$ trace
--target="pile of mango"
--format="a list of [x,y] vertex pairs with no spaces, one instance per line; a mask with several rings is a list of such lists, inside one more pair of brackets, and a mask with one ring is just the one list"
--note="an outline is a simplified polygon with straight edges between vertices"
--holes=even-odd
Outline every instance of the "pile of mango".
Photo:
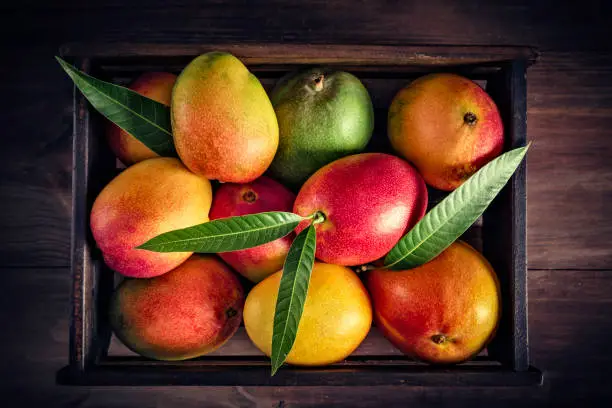
[[[168,73],[146,73],[132,83],[131,89],[170,107],[173,138],[179,158],[160,157],[130,134],[109,123],[107,134],[111,148],[127,168],[109,183],[95,200],[90,219],[92,233],[108,267],[126,277],[112,295],[110,319],[116,336],[132,350],[151,359],[178,360],[200,356],[219,348],[234,334],[243,319],[249,339],[264,353],[270,356],[274,313],[282,268],[293,239],[306,225],[301,223],[293,234],[257,247],[210,256],[185,252],[155,252],[135,248],[159,234],[223,218],[270,211],[290,211],[306,217],[318,212],[323,218],[317,225],[316,259],[297,336],[286,362],[299,365],[322,365],[337,362],[351,354],[369,333],[373,318],[384,335],[403,352],[429,362],[454,363],[468,359],[483,348],[495,331],[499,315],[499,285],[493,269],[481,254],[464,242],[454,243],[434,260],[406,272],[377,269],[383,256],[423,217],[428,205],[428,186],[450,192],[503,150],[503,128],[498,109],[483,89],[471,80],[452,74],[430,74],[417,79],[398,92],[388,111],[387,135],[397,155],[367,151],[374,127],[374,110],[367,90],[360,80],[350,73],[319,67],[293,72],[280,79],[268,97],[260,82],[234,55],[212,52],[195,58],[178,76]],[[254,283],[245,299],[245,286],[237,274]]]

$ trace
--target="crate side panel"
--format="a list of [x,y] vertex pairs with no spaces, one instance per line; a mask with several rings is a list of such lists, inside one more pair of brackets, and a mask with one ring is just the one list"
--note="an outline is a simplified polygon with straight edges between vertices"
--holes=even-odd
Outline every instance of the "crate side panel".
[[180,368],[169,366],[146,366],[134,365],[100,366],[83,376],[71,378],[65,373],[59,372],[59,382],[83,385],[103,385],[107,386],[122,385],[136,386],[145,385],[252,386],[367,386],[379,385],[383,386],[396,385],[425,386],[494,386],[498,387],[540,385],[542,381],[542,373],[534,369],[523,372],[514,372],[499,366],[466,365],[450,369],[433,367],[420,364],[403,365],[383,365],[370,364],[362,366],[348,365],[344,367],[310,368],[285,367],[271,377],[270,368],[265,366],[238,367],[221,365],[207,368]]
[[[90,305],[87,300],[92,266],[86,237],[87,233],[86,215],[88,210],[87,203],[87,184],[89,168],[89,114],[86,100],[74,86],[73,139],[72,210],[72,234],[71,238],[72,264],[72,276],[73,282],[71,299],[72,305],[72,313],[70,335],[70,367],[76,371],[83,371],[90,362],[89,352],[91,339],[90,324],[89,325],[91,311],[86,308]],[[89,69],[89,60],[83,59],[78,61],[77,66],[86,73]]]
[[[89,226],[89,212],[98,193],[111,178],[114,170],[114,162],[103,137],[104,127],[103,119],[90,105],[75,86],[75,100],[73,146],[73,212],[72,231],[73,315],[71,332],[70,361],[71,368],[81,371],[94,364],[106,351],[110,337],[110,330],[104,322],[108,302],[112,288],[112,282],[100,266],[99,256]],[[81,70],[96,75],[95,66],[92,60],[86,59],[79,62],[78,66]]]
[[[528,370],[529,364],[527,339],[526,282],[526,183],[525,162],[524,160],[508,183],[491,205],[484,218],[483,227],[483,250],[486,257],[491,262],[499,277],[502,297],[501,301],[502,315],[497,332],[489,347],[490,355],[518,371]],[[524,146],[526,142],[526,101],[525,62],[517,61],[510,64],[489,82],[487,89],[498,105],[503,120],[506,138],[505,150]]]

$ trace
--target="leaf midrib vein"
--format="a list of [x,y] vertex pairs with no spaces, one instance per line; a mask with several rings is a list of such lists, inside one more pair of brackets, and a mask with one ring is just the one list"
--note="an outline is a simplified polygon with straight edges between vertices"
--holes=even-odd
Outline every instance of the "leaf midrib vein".
[[467,203],[462,206],[456,211],[454,211],[450,217],[447,217],[447,221],[443,223],[437,228],[433,229],[430,234],[423,239],[421,239],[419,243],[409,252],[407,254],[391,264],[386,267],[390,268],[406,259],[409,256],[417,250],[426,242],[438,231],[444,226],[448,224],[450,220],[453,216],[461,211],[470,205],[469,199]]
[[[289,303],[287,310],[287,315],[284,320],[284,324],[283,331],[281,337],[281,342],[279,346],[279,350],[275,360],[275,367],[278,368],[277,365],[280,358],[288,326],[288,322],[290,314],[291,307],[293,303],[294,296],[290,296]],[[295,275],[291,289],[291,293],[295,293],[294,292],[297,282],[298,273],[303,256],[308,242],[311,229],[314,226],[310,225],[304,241],[304,246],[301,251],[298,260]]]
[[[237,232],[224,233],[212,236],[204,237],[196,237],[180,239],[171,240],[157,243],[153,243],[150,245],[141,247],[142,249],[146,249],[153,246],[162,245],[170,245],[180,243],[187,243],[199,240],[203,241],[213,239],[225,238],[245,233],[245,229]],[[296,221],[288,222],[271,226],[266,226],[262,228],[247,230],[248,233],[255,232],[262,232],[266,230],[269,230],[286,226],[292,223],[299,223],[300,221]],[[183,231],[178,233],[187,233]]]
[[[117,100],[110,97],[97,86],[95,85],[96,81],[103,83],[107,84],[111,86],[115,86],[116,85],[101,81],[86,74],[75,71],[70,67],[71,71],[75,75],[79,76],[88,85],[98,91],[99,95],[101,95],[112,102],[122,107],[126,110],[132,113],[146,122],[149,123],[167,135],[172,136],[172,134],[165,129],[159,126],[154,122],[152,122],[145,117],[139,114],[123,104]],[[95,80],[95,81],[91,82],[86,81],[86,77]]]

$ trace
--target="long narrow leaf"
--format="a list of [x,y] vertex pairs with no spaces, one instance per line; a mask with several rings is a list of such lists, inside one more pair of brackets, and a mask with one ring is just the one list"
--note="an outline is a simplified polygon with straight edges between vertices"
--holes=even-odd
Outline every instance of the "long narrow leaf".
[[296,214],[285,212],[266,212],[219,219],[190,227],[164,233],[142,244],[137,248],[158,252],[187,252],[214,253],[231,251],[249,248],[273,241],[290,233],[304,218]]
[[311,273],[314,263],[316,248],[316,236],[315,227],[312,223],[308,228],[304,229],[295,239],[286,258],[279,287],[274,317],[271,358],[272,368],[272,376],[281,367],[294,344],[307,295]]
[[397,270],[414,268],[433,259],[445,249],[473,224],[476,219],[481,215],[507,182],[515,171],[525,155],[529,146],[515,149],[504,154],[487,164],[449,195],[420,220],[396,245],[385,258],[386,267]]
[[171,129],[170,114],[169,108],[165,105],[141,95],[127,88],[97,79],[80,71],[57,56],[57,60],[76,85],[93,106],[97,110],[115,124],[132,135],[160,156],[176,156]]

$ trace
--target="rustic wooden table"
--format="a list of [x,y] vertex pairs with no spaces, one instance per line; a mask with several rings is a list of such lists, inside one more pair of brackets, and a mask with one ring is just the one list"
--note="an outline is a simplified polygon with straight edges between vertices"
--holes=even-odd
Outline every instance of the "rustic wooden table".
[[[48,406],[52,407],[195,406],[407,406],[414,404],[468,406],[489,402],[501,406],[581,405],[585,402],[612,402],[612,315],[608,315],[612,301],[612,81],[612,7],[604,1],[586,0],[574,3],[520,0],[459,2],[448,0],[387,2],[322,1],[212,2],[151,0],[128,3],[118,0],[79,2],[60,0],[47,3],[24,0],[0,5],[0,42],[2,61],[0,68],[0,123],[3,129],[0,153],[0,322],[0,385],[3,407]],[[53,59],[60,44],[70,41],[219,42],[391,43],[533,45],[541,49],[541,59],[528,73],[528,139],[535,141],[528,160],[528,240],[530,345],[533,364],[545,371],[545,384],[539,388],[454,388],[374,387],[344,388],[321,387],[267,388],[235,387],[207,388],[84,388],[55,386],[55,371],[67,363],[70,278],[71,147],[72,85]]]

